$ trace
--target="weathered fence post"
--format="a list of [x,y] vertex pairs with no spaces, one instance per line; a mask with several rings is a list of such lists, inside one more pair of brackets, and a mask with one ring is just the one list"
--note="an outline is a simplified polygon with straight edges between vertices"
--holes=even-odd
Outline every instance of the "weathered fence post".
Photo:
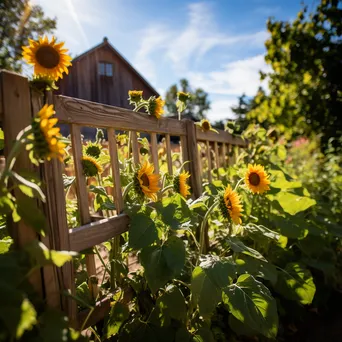
[[202,182],[200,172],[198,153],[197,140],[196,131],[196,127],[193,121],[189,120],[185,120],[186,122],[186,128],[187,152],[189,163],[189,167],[191,176],[190,181],[191,179],[191,184],[193,195],[196,198],[200,197],[202,193]]
[[[2,125],[4,132],[5,147],[4,150],[5,157],[7,157],[14,143],[19,132],[23,129],[31,124],[32,117],[31,108],[30,91],[28,79],[18,74],[3,70],[0,73],[0,110]],[[9,228],[15,244],[18,249],[23,247],[37,238],[36,232],[22,220],[15,224],[9,221]],[[26,170],[31,172],[35,169],[30,161],[27,153],[23,152],[17,157],[13,170],[19,173]],[[39,270],[33,272],[29,279],[37,293],[43,295],[41,274]],[[18,201],[25,196],[19,189],[14,189],[14,195]]]

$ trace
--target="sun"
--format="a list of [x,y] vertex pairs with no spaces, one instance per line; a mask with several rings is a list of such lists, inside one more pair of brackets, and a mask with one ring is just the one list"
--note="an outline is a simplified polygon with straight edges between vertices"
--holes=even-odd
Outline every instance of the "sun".
[[249,189],[254,193],[262,194],[263,193],[268,190],[270,190],[269,184],[270,184],[269,176],[268,175],[265,171],[263,166],[254,164],[254,165],[249,164],[248,169],[245,176],[245,182]]
[[55,37],[52,37],[51,41],[45,36],[43,37],[39,37],[38,41],[33,40],[29,38],[29,45],[22,47],[23,51],[23,58],[30,64],[34,66],[34,74],[38,76],[46,77],[53,80],[57,80],[63,77],[64,72],[68,75],[68,68],[71,64],[71,57],[67,54],[68,50],[63,48],[64,42],[57,43]]

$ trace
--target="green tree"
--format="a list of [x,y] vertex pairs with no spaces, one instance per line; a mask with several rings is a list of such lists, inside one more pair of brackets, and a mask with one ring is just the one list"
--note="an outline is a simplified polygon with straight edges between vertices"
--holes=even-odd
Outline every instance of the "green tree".
[[35,39],[40,35],[52,32],[56,27],[56,19],[46,18],[42,9],[39,5],[30,5],[29,0],[0,0],[0,69],[12,70],[20,73],[22,69],[21,55],[22,51],[21,47],[28,44],[28,38]]
[[342,132],[342,49],[342,17],[341,0],[322,0],[313,13],[308,15],[306,6],[298,13],[297,18],[292,22],[269,20],[267,26],[271,37],[266,42],[267,53],[265,59],[273,70],[266,74],[262,74],[261,79],[268,79],[269,94],[258,93],[254,99],[256,107],[248,113],[247,118],[265,125],[275,124],[284,132],[290,135],[297,134],[321,134],[323,145],[327,144],[329,138],[341,136]]
[[197,87],[193,92],[187,79],[181,79],[179,88],[177,84],[175,84],[170,87],[166,94],[166,105],[167,111],[169,115],[175,115],[177,112],[176,104],[178,91],[187,92],[191,93],[191,99],[187,103],[187,107],[181,115],[190,115],[196,119],[196,120],[200,120],[206,117],[206,113],[210,108],[210,102],[208,99],[208,93],[202,89]]

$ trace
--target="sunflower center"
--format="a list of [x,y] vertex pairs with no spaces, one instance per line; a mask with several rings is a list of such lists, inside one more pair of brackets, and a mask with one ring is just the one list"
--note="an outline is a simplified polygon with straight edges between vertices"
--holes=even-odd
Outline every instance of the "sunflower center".
[[149,185],[149,180],[148,176],[144,173],[141,177],[141,178],[143,185],[144,186],[148,187]]
[[260,176],[256,173],[251,173],[249,176],[249,182],[254,186],[258,186],[260,182]]
[[36,59],[40,65],[46,68],[50,69],[54,68],[59,65],[60,57],[59,53],[52,47],[50,46],[42,46],[37,50],[36,55]]
[[209,130],[210,129],[210,125],[209,122],[205,121],[202,123],[202,128],[205,130]]

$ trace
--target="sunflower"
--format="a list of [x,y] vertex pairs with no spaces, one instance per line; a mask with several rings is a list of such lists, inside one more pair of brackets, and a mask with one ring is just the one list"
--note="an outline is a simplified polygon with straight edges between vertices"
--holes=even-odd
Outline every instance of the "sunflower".
[[189,192],[190,187],[187,183],[187,179],[191,176],[190,175],[188,172],[184,172],[184,171],[177,175],[175,176],[173,186],[174,184],[174,190],[179,193],[185,198],[189,195],[190,195],[190,190]]
[[269,187],[270,181],[268,178],[269,177],[267,173],[265,171],[263,166],[259,165],[253,165],[249,164],[248,169],[245,176],[245,182],[246,184],[253,193],[257,193],[261,194],[270,189]]
[[84,150],[85,154],[92,157],[97,158],[100,156],[102,148],[101,145],[94,143],[90,142],[85,146]]
[[129,90],[128,94],[129,96],[128,100],[131,101],[128,103],[133,104],[138,104],[142,101],[143,97],[143,91],[133,90]]
[[86,177],[94,177],[97,175],[102,173],[103,171],[102,167],[101,166],[97,161],[96,159],[90,156],[83,156],[82,159],[82,164],[83,172]]
[[204,132],[212,131],[218,133],[218,131],[213,128],[212,127],[210,123],[207,119],[202,119],[200,122],[196,122],[196,126],[197,124],[202,130]]
[[37,41],[29,39],[29,45],[22,47],[23,51],[23,56],[26,61],[30,64],[34,66],[34,74],[49,78],[55,80],[63,77],[63,72],[68,73],[68,69],[67,67],[71,65],[71,57],[65,53],[69,52],[67,49],[63,49],[64,42],[56,43],[56,38],[52,37],[50,43],[48,39],[45,35],[44,37],[39,37],[39,40]]
[[161,97],[155,98],[156,97],[151,97],[148,102],[148,106],[147,109],[149,114],[156,117],[158,119],[161,117],[164,112],[164,110],[163,108],[165,104],[165,100],[164,102]]
[[57,118],[51,118],[55,113],[52,105],[48,106],[46,103],[41,110],[36,115],[32,122],[32,131],[33,133],[30,138],[32,140],[32,144],[28,145],[28,149],[31,149],[34,157],[41,161],[45,159],[50,160],[54,158],[58,158],[61,162],[65,153],[64,149],[66,145],[62,142],[60,140],[62,137],[60,133],[60,128],[54,126],[57,124],[58,120]]
[[154,166],[147,161],[146,161],[136,173],[134,179],[134,185],[137,193],[142,196],[146,195],[146,196],[154,201],[158,200],[156,194],[160,189],[158,185],[160,176],[159,174],[154,174]]
[[224,216],[229,216],[235,224],[241,224],[241,212],[243,211],[242,206],[240,203],[240,198],[237,192],[232,189],[230,185],[228,185],[221,197],[220,200],[220,207],[221,211]]

